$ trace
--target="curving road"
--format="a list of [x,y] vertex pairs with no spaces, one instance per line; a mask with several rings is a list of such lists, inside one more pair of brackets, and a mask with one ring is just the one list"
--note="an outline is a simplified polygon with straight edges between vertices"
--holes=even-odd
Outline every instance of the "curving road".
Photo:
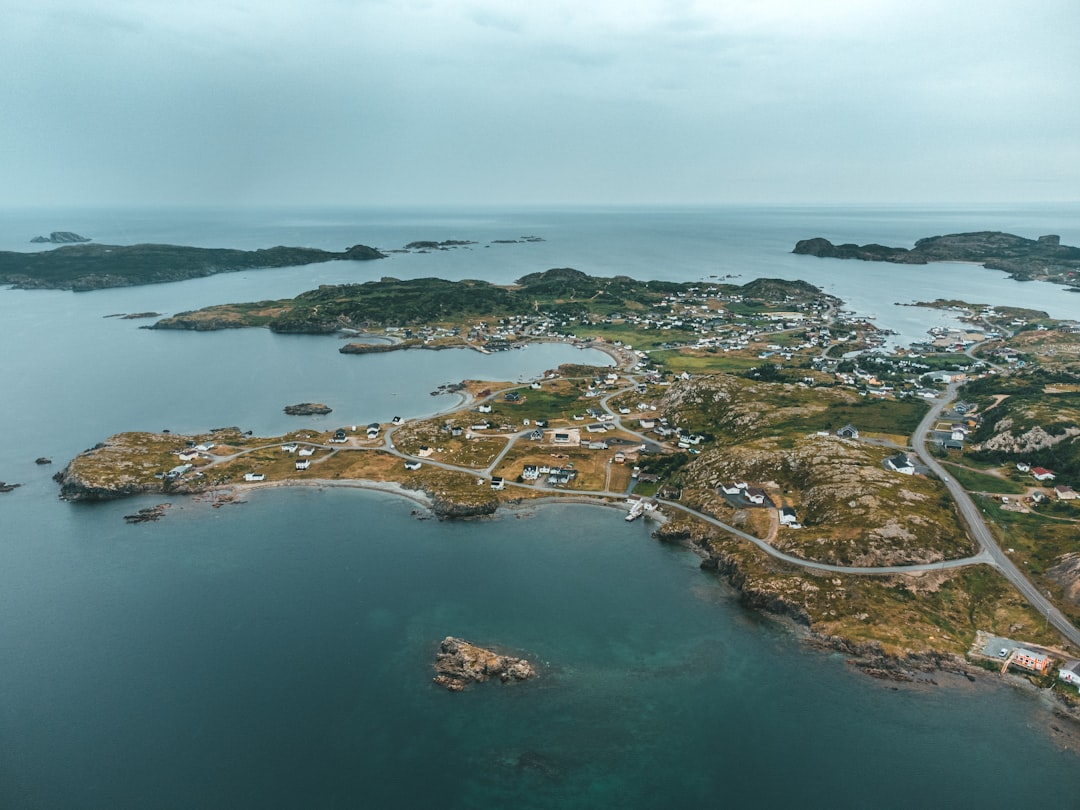
[[917,428],[912,439],[913,448],[925,465],[939,476],[957,505],[961,515],[987,558],[987,562],[995,566],[1020,592],[1030,604],[1047,617],[1048,622],[1073,644],[1080,647],[1080,629],[1071,623],[1022,572],[998,545],[973,500],[965,490],[949,476],[943,467],[926,449],[927,435],[947,404],[954,399],[960,383],[954,382],[949,384],[943,394],[937,398]]

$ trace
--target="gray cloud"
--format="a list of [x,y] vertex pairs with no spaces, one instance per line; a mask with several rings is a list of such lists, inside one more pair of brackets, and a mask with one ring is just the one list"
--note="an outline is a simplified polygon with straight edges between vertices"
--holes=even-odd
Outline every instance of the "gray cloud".
[[1075,35],[1080,32],[1080,8],[1067,0],[1047,0],[1025,10],[1007,0],[947,3],[837,0],[833,2],[642,2],[346,0],[169,3],[157,0],[43,0],[8,14],[0,34],[0,154],[4,155],[0,204],[169,203],[427,203],[889,201],[1076,199],[1080,188],[1080,108],[1073,102],[1080,74]]

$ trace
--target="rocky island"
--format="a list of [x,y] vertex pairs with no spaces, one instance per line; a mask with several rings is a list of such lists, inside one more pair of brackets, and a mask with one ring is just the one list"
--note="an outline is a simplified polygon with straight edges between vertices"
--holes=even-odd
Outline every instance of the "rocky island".
[[325,415],[331,413],[332,409],[326,404],[305,402],[297,404],[285,406],[284,413],[288,415]]
[[1080,270],[1080,248],[1062,245],[1058,235],[1046,235],[1030,239],[1002,232],[984,231],[930,237],[918,240],[911,249],[873,244],[859,245],[848,243],[837,245],[822,237],[800,240],[792,253],[826,258],[854,259],[909,264],[926,264],[932,262],[972,262],[982,264],[985,268],[1005,271],[1017,280],[1044,280],[1065,284],[1077,283]]
[[340,252],[310,248],[281,246],[255,250],[219,249],[157,244],[141,244],[124,246],[95,244],[69,244],[55,249],[33,253],[0,251],[0,284],[8,284],[23,289],[61,289],[79,291],[177,281],[220,273],[244,270],[300,266],[337,260],[362,261],[385,258],[384,253],[364,245],[355,245]]
[[527,660],[501,655],[491,650],[479,647],[461,639],[447,636],[441,643],[435,664],[436,676],[433,682],[451,691],[463,691],[469,682],[482,683],[494,678],[504,683],[527,680],[536,676],[536,670]]
[[48,237],[42,236],[37,236],[30,240],[31,243],[40,244],[44,243],[59,244],[72,244],[89,242],[93,240],[73,232],[65,231],[53,231]]

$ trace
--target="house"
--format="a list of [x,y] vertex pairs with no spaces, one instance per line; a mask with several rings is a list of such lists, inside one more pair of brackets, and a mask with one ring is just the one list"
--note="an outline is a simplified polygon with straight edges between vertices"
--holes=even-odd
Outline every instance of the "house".
[[1050,470],[1040,467],[1034,467],[1029,471],[1032,477],[1039,481],[1045,481],[1054,480],[1055,474]]
[[403,424],[403,419],[399,416],[394,416],[390,423],[396,426]]
[[772,506],[772,502],[765,491],[756,487],[748,487],[743,494],[744,499],[754,505],[767,505]]
[[1012,662],[1018,666],[1027,670],[1040,673],[1045,671],[1049,667],[1051,659],[1047,655],[1022,648],[1018,648],[1015,653]]
[[189,463],[185,463],[177,466],[168,471],[165,475],[166,480],[174,480],[180,477],[193,468],[193,465]]
[[493,476],[491,480],[491,488],[494,490],[503,490],[505,487],[505,480],[501,477],[497,476]]
[[422,467],[422,463],[418,461],[413,460],[409,460],[404,463],[405,470],[417,470]]
[[842,438],[855,439],[859,439],[859,432],[857,428],[851,424],[848,424],[838,430],[836,435]]
[[795,510],[789,506],[783,506],[778,511],[778,516],[780,525],[792,528],[802,528],[797,519]]
[[302,457],[309,457],[314,455],[315,451],[314,447],[307,446],[299,449],[298,455]]
[[427,445],[421,445],[416,454],[419,458],[427,458],[431,456],[435,451]]
[[263,481],[265,478],[265,474],[249,472],[244,475],[244,480],[248,482],[252,482]]
[[739,495],[742,490],[746,488],[746,484],[730,483],[728,484],[722,484],[720,488],[723,493],[727,495]]
[[346,433],[344,429],[337,429],[329,440],[332,443],[344,443],[347,441],[347,437]]
[[656,420],[652,418],[639,419],[639,426],[641,430],[648,430],[653,429],[656,425]]
[[200,452],[208,452],[216,446],[214,442],[208,442],[206,443],[195,445],[195,449]]
[[551,485],[561,485],[568,484],[574,476],[574,471],[563,468],[551,470],[548,476],[548,483]]
[[884,462],[886,468],[899,473],[907,475],[913,475],[915,471],[914,464],[906,454],[902,453],[886,458]]
[[295,462],[295,469],[299,471],[305,470],[309,468],[311,463],[311,459],[303,459]]
[[282,450],[289,453],[293,453],[297,451],[298,447],[297,443],[289,443],[281,445]]
[[534,441],[542,441],[544,437],[544,433],[542,429],[536,428],[529,433],[529,438]]
[[195,460],[199,455],[199,451],[193,449],[178,452],[178,459],[183,462],[187,462]]
[[1080,687],[1080,660],[1072,659],[1063,664],[1059,671],[1059,679],[1067,683]]
[[625,463],[626,458],[625,454],[621,451],[617,451],[614,455],[612,459],[614,463],[621,464]]
[[587,448],[591,450],[605,450],[609,447],[607,441],[591,441],[587,444]]
[[523,480],[532,481],[538,480],[539,476],[539,469],[537,465],[528,464],[523,467],[521,475]]
[[1022,462],[1015,464],[1017,471],[1026,473],[1030,471],[1030,465]]
[[1073,500],[1077,498],[1077,494],[1070,486],[1060,485],[1054,488],[1055,494],[1059,500]]
[[489,404],[481,404],[476,407],[477,412],[482,413],[491,413],[493,407]]
[[504,399],[508,402],[520,402],[522,399],[522,395],[518,392],[514,391],[506,393]]

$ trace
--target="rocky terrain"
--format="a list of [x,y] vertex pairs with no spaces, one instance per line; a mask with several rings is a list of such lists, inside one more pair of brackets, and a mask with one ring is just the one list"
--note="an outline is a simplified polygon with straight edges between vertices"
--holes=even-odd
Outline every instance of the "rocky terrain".
[[853,259],[911,264],[923,264],[940,261],[981,263],[986,268],[1006,271],[1014,278],[1025,280],[1041,279],[1062,283],[1074,283],[1080,270],[1080,248],[1061,245],[1057,235],[1046,235],[1034,240],[1001,232],[973,232],[924,238],[917,241],[911,249],[874,244],[858,245],[850,243],[835,245],[827,239],[820,237],[798,241],[792,253],[828,258]]
[[494,678],[504,683],[525,680],[535,677],[536,670],[527,660],[501,655],[491,650],[479,647],[461,639],[447,636],[441,643],[435,662],[436,677],[433,682],[451,691],[461,691],[471,682],[484,682]]
[[306,265],[336,260],[360,261],[384,258],[384,254],[366,245],[356,245],[340,252],[298,247],[275,247],[251,251],[148,244],[122,246],[93,244],[71,244],[51,250],[32,253],[0,251],[0,282],[24,289],[62,289],[78,291],[176,281],[233,271]]

